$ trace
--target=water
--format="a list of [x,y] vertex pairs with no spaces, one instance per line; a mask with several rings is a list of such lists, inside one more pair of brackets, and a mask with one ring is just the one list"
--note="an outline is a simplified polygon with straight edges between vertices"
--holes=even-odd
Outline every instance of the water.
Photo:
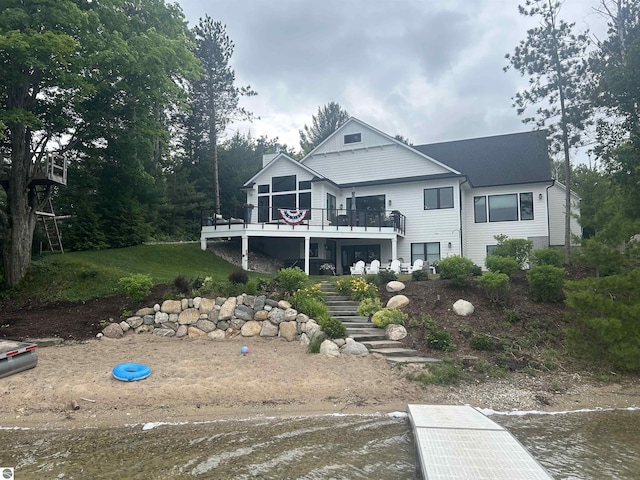
[[[347,415],[280,419],[257,419],[184,424],[140,425],[106,429],[62,430],[18,430],[0,429],[0,466],[16,467],[16,479],[162,479],[179,478],[234,479],[372,479],[388,480],[416,479],[414,444],[408,419],[404,416],[375,415],[369,416]],[[604,410],[551,415],[545,414],[492,414],[491,418],[509,430],[557,480],[635,480],[640,478],[640,410]]]

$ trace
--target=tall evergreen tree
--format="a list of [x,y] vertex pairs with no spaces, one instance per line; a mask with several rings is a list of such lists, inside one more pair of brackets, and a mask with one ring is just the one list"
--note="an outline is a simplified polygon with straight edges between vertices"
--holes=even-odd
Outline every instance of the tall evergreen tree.
[[202,69],[200,80],[194,83],[192,92],[194,99],[193,111],[194,115],[202,119],[201,123],[207,129],[209,154],[213,161],[213,174],[215,201],[215,209],[218,214],[221,210],[218,147],[220,137],[229,123],[235,120],[251,120],[254,114],[239,106],[239,100],[241,96],[252,96],[257,94],[248,86],[239,87],[235,86],[235,73],[229,64],[234,51],[234,44],[226,32],[226,26],[220,22],[212,20],[210,16],[204,16],[194,29],[196,45],[194,52],[196,56],[200,61]]
[[539,105],[535,112],[535,116],[524,118],[525,123],[534,123],[537,127],[549,127],[551,134],[551,147],[553,152],[562,152],[564,156],[566,189],[565,208],[565,263],[570,263],[571,243],[571,148],[580,145],[582,133],[589,114],[585,93],[588,66],[585,53],[588,43],[587,34],[573,34],[574,24],[569,24],[558,18],[561,2],[557,0],[527,0],[524,5],[518,7],[521,15],[537,18],[540,25],[528,30],[526,39],[521,41],[513,53],[505,55],[509,62],[505,70],[513,67],[523,75],[529,76],[529,89],[515,93],[514,102],[518,114],[522,114],[532,105]]
[[300,145],[303,155],[307,154],[333,133],[349,119],[349,114],[337,103],[331,102],[326,105],[318,108],[317,115],[313,115],[311,126],[305,124],[303,130],[299,130],[300,140]]

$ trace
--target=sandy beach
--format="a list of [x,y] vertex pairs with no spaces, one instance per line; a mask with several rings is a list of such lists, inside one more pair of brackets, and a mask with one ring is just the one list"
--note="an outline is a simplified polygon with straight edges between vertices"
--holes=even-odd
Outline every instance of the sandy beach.
[[[391,367],[383,358],[373,355],[362,357],[344,355],[334,358],[310,354],[297,342],[287,342],[281,339],[239,338],[222,340],[165,338],[151,335],[129,335],[122,339],[103,339],[38,349],[38,364],[36,368],[0,379],[0,427],[79,428],[153,422],[176,422],[280,415],[289,416],[335,413],[362,413],[404,411],[407,403],[464,404],[501,411],[518,410],[560,411],[587,408],[631,407],[640,405],[640,381],[636,378],[614,383],[602,383],[585,375],[556,372],[534,377],[521,373],[477,383],[464,383],[458,386],[421,386],[405,377],[414,367]],[[117,381],[112,375],[113,366],[126,362],[143,363],[153,370],[148,378],[134,382]],[[242,345],[249,346],[249,355],[241,355]]]

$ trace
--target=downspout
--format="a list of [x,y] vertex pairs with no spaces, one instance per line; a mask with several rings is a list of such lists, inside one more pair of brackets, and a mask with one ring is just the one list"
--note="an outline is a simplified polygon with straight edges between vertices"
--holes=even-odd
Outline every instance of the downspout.
[[462,185],[468,182],[468,176],[464,176],[465,180],[459,184],[459,202],[460,206],[459,213],[460,218],[459,221],[460,226],[459,233],[460,255],[462,257],[464,257],[463,230],[464,225],[462,215],[462,204],[463,206],[462,198]]
[[547,213],[547,228],[548,236],[547,247],[550,247],[550,241],[551,231],[550,222],[549,201],[549,189],[553,187],[555,184],[555,179],[552,179],[552,183],[547,187],[546,188],[546,199],[547,209],[546,207]]

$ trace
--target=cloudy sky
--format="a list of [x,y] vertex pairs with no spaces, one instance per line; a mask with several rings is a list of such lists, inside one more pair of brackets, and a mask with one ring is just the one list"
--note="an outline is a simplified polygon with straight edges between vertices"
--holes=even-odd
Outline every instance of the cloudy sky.
[[[352,115],[391,135],[401,134],[415,144],[428,143],[525,131],[532,128],[523,124],[512,106],[511,96],[527,85],[527,80],[514,71],[504,72],[505,54],[511,52],[535,21],[518,14],[518,0],[177,0],[192,26],[206,14],[226,24],[228,33],[236,45],[232,62],[239,85],[250,85],[259,95],[242,101],[242,105],[261,118],[250,125],[236,124],[231,129],[279,138],[280,142],[299,150],[299,130],[310,122],[318,107],[336,101]],[[576,24],[576,30],[590,29],[602,37],[604,20],[592,11],[598,0],[565,0],[560,17]]]

